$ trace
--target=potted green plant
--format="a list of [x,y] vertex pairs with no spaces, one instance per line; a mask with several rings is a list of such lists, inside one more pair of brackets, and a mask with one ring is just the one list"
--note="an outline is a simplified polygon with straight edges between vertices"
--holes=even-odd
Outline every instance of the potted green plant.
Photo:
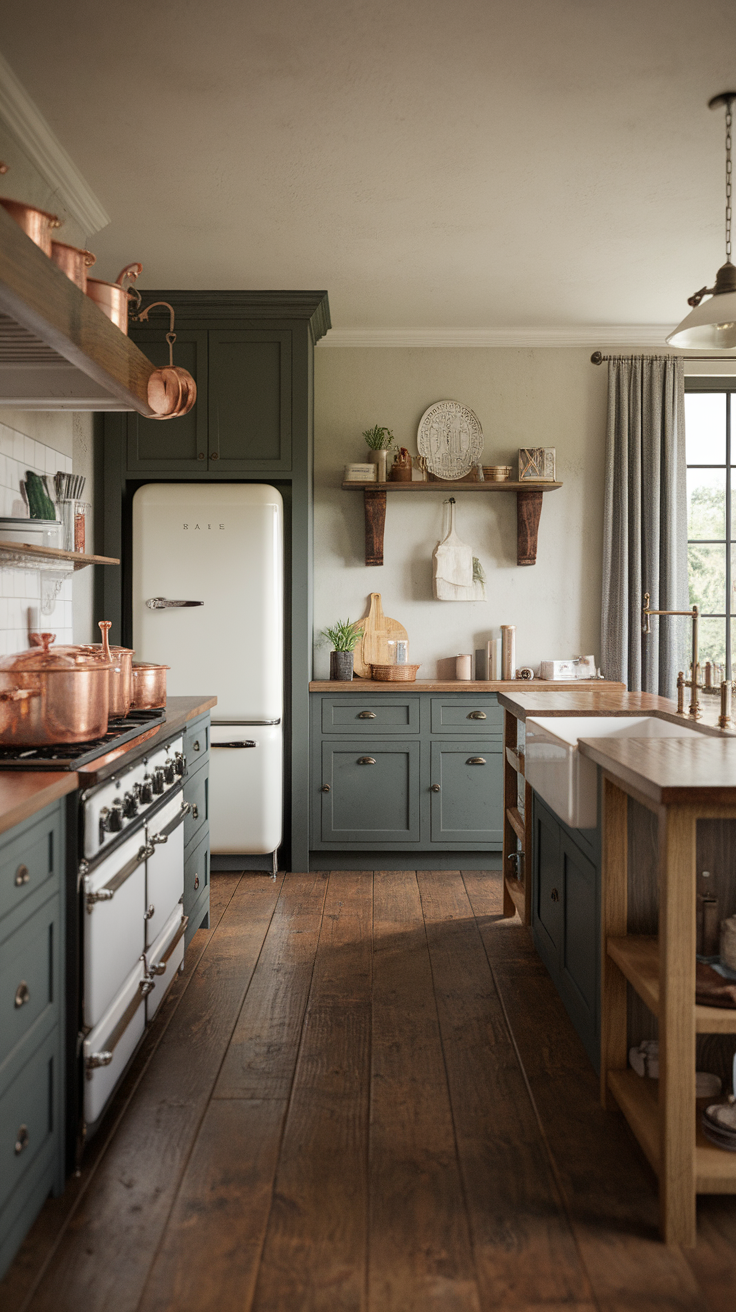
[[387,464],[388,452],[394,442],[394,435],[388,428],[377,425],[363,432],[364,439],[371,451],[371,458],[377,466],[376,477],[378,482],[387,482]]
[[334,625],[323,630],[323,637],[331,643],[333,648],[330,654],[330,679],[340,681],[352,681],[354,659],[353,654],[355,646],[363,635],[363,629],[347,619],[346,621],[337,621]]

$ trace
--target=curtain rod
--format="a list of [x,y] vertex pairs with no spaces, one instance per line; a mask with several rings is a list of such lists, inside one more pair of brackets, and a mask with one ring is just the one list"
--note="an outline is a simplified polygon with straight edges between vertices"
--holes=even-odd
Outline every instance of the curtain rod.
[[[609,355],[603,354],[599,351],[595,351],[589,359],[592,364],[599,365],[605,362],[628,359],[638,358],[631,355]],[[681,357],[683,360],[721,362],[732,360],[736,362],[736,356],[724,355],[719,356]],[[677,358],[676,352],[669,355],[655,355],[646,358],[661,359]]]

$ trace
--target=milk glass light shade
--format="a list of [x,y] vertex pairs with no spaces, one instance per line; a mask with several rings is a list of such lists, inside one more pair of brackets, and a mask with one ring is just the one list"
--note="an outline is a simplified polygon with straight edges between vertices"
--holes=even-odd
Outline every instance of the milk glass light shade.
[[680,348],[692,348],[712,350],[732,350],[736,348],[736,291],[710,297],[694,308],[666,339],[668,344]]

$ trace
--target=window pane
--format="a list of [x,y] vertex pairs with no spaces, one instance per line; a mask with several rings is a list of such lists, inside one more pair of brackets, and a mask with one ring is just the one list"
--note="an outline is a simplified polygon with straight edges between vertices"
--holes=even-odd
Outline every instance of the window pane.
[[731,392],[728,400],[730,403],[731,443],[731,464],[736,466],[736,392]]
[[[726,619],[707,618],[699,621],[699,661],[701,668],[701,678],[705,677],[703,673],[705,662],[709,660],[721,663],[725,662],[725,649]],[[690,647],[688,653],[688,671],[690,662]]]
[[[725,500],[726,480],[725,471],[689,469],[687,475],[688,515],[688,538],[693,539],[725,539]],[[736,480],[736,470],[732,475]]]
[[722,393],[692,393],[685,394],[686,438],[686,459],[688,464],[725,464],[726,456],[725,431],[726,427],[726,396]]
[[697,604],[703,614],[726,612],[726,546],[689,544],[688,551],[690,605]]

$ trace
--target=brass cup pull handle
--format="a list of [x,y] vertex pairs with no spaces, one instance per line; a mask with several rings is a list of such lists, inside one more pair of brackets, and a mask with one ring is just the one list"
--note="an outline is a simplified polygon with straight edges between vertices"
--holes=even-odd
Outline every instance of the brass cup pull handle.
[[357,718],[364,719],[376,719],[376,712],[369,710],[365,710],[360,712]]
[[431,791],[437,793],[441,791],[441,787],[440,785],[435,783],[436,784],[431,785],[430,790]]
[[18,986],[15,992],[14,1004],[16,1009],[20,1008],[30,1001],[30,992],[26,981],[21,981]]
[[475,710],[468,714],[467,718],[477,720],[485,720],[487,717],[485,711]]
[[553,888],[550,895],[553,902],[559,902],[559,893],[557,888]]
[[472,757],[467,760],[466,764],[475,766],[486,765],[486,759],[480,756],[475,756],[477,757]]
[[16,871],[14,881],[16,887],[20,887],[28,883],[30,879],[30,874],[26,864],[20,864]]
[[20,1155],[28,1145],[30,1138],[28,1127],[23,1123],[19,1128],[14,1150],[16,1156]]
[[329,793],[331,791],[331,787],[329,784],[325,784],[321,786],[321,791],[325,793]]
[[369,756],[359,757],[357,763],[361,765],[375,765],[376,761],[375,758]]

